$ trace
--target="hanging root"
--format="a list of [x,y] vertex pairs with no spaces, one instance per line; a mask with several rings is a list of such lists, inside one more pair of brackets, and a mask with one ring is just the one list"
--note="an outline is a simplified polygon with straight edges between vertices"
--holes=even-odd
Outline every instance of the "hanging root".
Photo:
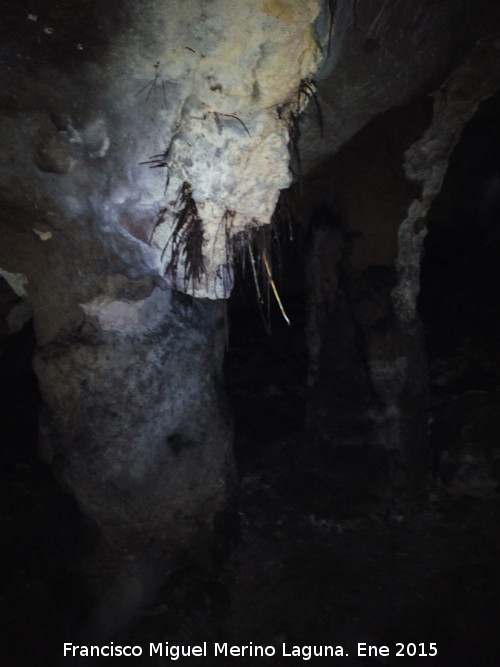
[[298,115],[291,113],[290,116],[288,128],[289,132],[290,148],[290,152],[297,167],[297,172],[299,172],[293,176],[299,181],[300,190],[302,191],[303,174],[302,165],[299,147],[299,142],[301,134]]
[[247,258],[255,289],[258,309],[267,333],[271,334],[270,313],[270,293],[272,292],[285,322],[289,325],[291,324],[280,297],[276,283],[273,276],[271,261],[273,255],[279,258],[281,250],[280,237],[280,227],[285,223],[288,227],[289,238],[292,239],[292,227],[291,194],[286,190],[281,192],[271,224],[263,226],[256,220],[252,220],[253,226],[249,226],[232,240],[232,255],[237,258],[242,272],[244,274]]
[[161,86],[163,97],[163,101],[167,107],[167,101],[165,87],[163,79],[161,78],[159,70],[160,66],[160,62],[158,61],[153,66],[154,70],[154,74],[153,78],[147,83],[136,93],[136,97],[139,97],[143,92],[148,91],[145,98],[146,102],[150,98],[153,93]]
[[298,180],[301,191],[302,189],[302,165],[299,147],[299,143],[301,135],[299,118],[302,111],[309,101],[312,101],[315,109],[320,135],[323,136],[324,127],[322,111],[318,99],[316,81],[312,78],[301,79],[295,95],[295,100],[293,97],[283,104],[276,107],[276,111],[278,118],[287,126],[289,137],[289,149],[292,161],[296,165],[297,173],[292,171],[295,179]]
[[277,302],[281,313],[287,324],[290,325],[291,323],[285,311],[283,306],[275,284],[272,275],[271,269],[265,251],[264,251],[262,256],[265,268],[267,273],[268,279]]
[[179,196],[179,202],[182,206],[181,210],[176,216],[177,220],[171,236],[164,248],[161,258],[165,255],[167,248],[171,246],[171,254],[170,259],[165,269],[165,274],[170,276],[174,285],[177,285],[179,261],[183,258],[184,273],[183,277],[184,289],[186,289],[191,281],[193,285],[200,282],[205,270],[203,255],[203,246],[204,238],[202,221],[199,216],[195,202],[192,197],[192,188],[188,182],[184,182]]
[[284,189],[286,190],[281,190],[271,222],[271,226],[273,231],[273,238],[279,239],[280,235],[282,229],[286,229],[288,234],[288,238],[291,243],[294,239],[293,228],[293,220],[296,210],[294,197],[292,189]]
[[155,232],[158,227],[162,224],[164,223],[168,210],[166,207],[162,207],[158,212],[156,216],[155,223],[151,232],[148,242],[150,246]]
[[297,95],[297,109],[299,113],[303,107],[307,104],[308,101],[312,100],[316,113],[317,120],[321,136],[323,136],[323,118],[317,95],[317,86],[316,82],[313,78],[301,79]]

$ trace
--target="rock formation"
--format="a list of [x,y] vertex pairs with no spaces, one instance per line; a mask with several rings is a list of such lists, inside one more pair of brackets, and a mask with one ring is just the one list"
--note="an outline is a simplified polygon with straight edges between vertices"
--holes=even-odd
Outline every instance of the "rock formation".
[[2,16],[0,119],[1,276],[26,305],[9,315],[13,329],[31,307],[37,339],[35,365],[43,400],[40,428],[41,453],[110,542],[129,545],[151,538],[180,549],[210,531],[230,496],[234,478],[231,448],[232,427],[220,376],[225,334],[223,299],[230,297],[234,275],[234,248],[251,245],[253,231],[270,224],[280,193],[294,183],[296,215],[302,230],[308,304],[309,388],[308,420],[301,456],[306,474],[319,475],[332,490],[327,502],[351,507],[360,493],[379,500],[395,490],[416,489],[425,477],[428,462],[425,355],[416,304],[426,212],[441,186],[451,151],[479,103],[500,88],[499,12],[494,3],[465,0],[425,3],[298,0],[183,0],[136,0],[55,4],[11,0]]

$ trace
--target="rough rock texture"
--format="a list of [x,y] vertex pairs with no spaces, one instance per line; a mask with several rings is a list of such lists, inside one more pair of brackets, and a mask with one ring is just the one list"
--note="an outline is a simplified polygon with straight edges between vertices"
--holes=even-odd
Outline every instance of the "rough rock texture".
[[[132,281],[119,273],[120,265],[109,262],[107,252],[96,242],[84,241],[85,233],[78,227],[70,234],[44,243],[36,236],[22,235],[33,242],[16,259],[22,275],[29,275],[29,302],[32,308],[38,343],[35,366],[44,403],[41,419],[41,452],[88,516],[95,520],[107,539],[117,544],[154,535],[162,542],[176,541],[179,547],[197,531],[207,531],[232,492],[231,421],[225,406],[220,377],[224,340],[224,318],[219,301],[195,300],[159,286],[149,277]],[[0,251],[4,265],[11,263],[11,248],[18,234],[4,230],[4,242]],[[14,307],[8,315],[14,326]]]
[[[396,489],[410,490],[422,482],[429,467],[427,448],[427,380],[423,339],[416,308],[419,285],[419,269],[426,230],[425,215],[441,186],[451,152],[467,120],[474,114],[479,103],[500,88],[500,52],[496,38],[497,14],[489,12],[475,17],[469,33],[472,42],[465,46],[460,28],[447,40],[442,38],[444,26],[454,24],[455,8],[440,5],[423,12],[418,6],[412,14],[405,13],[401,3],[353,4],[353,24],[342,34],[342,48],[334,59],[332,75],[326,61],[317,99],[322,112],[323,140],[318,144],[319,126],[310,108],[302,126],[303,164],[314,166],[304,180],[303,195],[298,195],[301,219],[308,219],[306,266],[308,302],[309,382],[311,389],[302,465],[326,480],[323,491],[317,486],[312,498],[318,508],[330,502],[344,512],[354,512],[375,498],[385,497]],[[344,144],[373,113],[396,105],[401,105],[380,115]],[[337,152],[333,157],[321,159],[321,152]]]
[[268,0],[239,2],[237,12],[230,1],[200,2],[193,0],[132,0],[122,3],[76,3],[67,7],[33,3],[11,2],[4,23],[2,61],[2,119],[0,137],[4,150],[0,174],[4,204],[21,207],[30,214],[41,234],[59,233],[83,218],[89,219],[111,249],[138,272],[158,273],[176,288],[201,297],[228,297],[232,284],[231,260],[227,255],[231,238],[246,228],[270,222],[280,190],[290,184],[288,144],[290,123],[309,99],[298,93],[302,81],[313,77],[322,54],[312,25],[320,9],[320,0]]
[[[214,300],[229,296],[233,279],[232,244],[237,236],[270,222],[280,191],[290,184],[289,151],[295,156],[295,174],[305,176],[298,208],[303,220],[315,219],[308,232],[310,393],[307,460],[315,468],[314,448],[325,450],[338,494],[348,505],[349,487],[371,488],[377,497],[390,487],[411,487],[425,469],[426,382],[421,333],[415,307],[425,214],[440,186],[452,145],[479,102],[498,88],[498,9],[488,0],[429,3],[337,1],[241,0],[236,11],[231,0],[129,0],[113,3],[8,0],[1,20],[0,167],[1,232],[0,273],[33,310],[38,347],[36,365],[45,404],[42,426],[43,452],[86,510],[114,540],[135,533],[162,535],[162,526],[177,526],[169,537],[183,542],[195,523],[209,524],[224,503],[231,476],[230,430],[218,384],[223,340],[218,303],[183,304],[171,290]],[[301,123],[297,116],[306,106],[309,110]],[[334,442],[337,460],[328,459]]]
[[[323,132],[319,126],[314,105],[308,107],[302,116],[300,148],[305,172],[327,156],[334,153],[372,118],[396,106],[407,104],[418,97],[427,95],[438,89],[455,66],[459,65],[475,41],[487,37],[496,38],[500,21],[500,6],[490,0],[471,1],[467,0],[443,0],[431,3],[415,2],[409,5],[403,0],[379,1],[338,0],[335,4],[331,45],[316,77],[318,82],[318,101],[321,109]],[[322,32],[328,32],[328,13],[321,16],[325,24]]]
[[224,341],[220,302],[182,302],[181,291],[213,299],[230,294],[232,280],[231,238],[243,230],[270,222],[279,192],[290,183],[288,143],[290,126],[309,98],[298,93],[302,81],[312,77],[322,56],[313,25],[320,8],[320,0],[244,0],[235,12],[232,1],[165,0],[55,3],[7,1],[1,19],[0,178],[1,223],[0,274],[32,308],[38,347],[35,365],[44,402],[41,426],[42,454],[111,542],[132,542],[151,536],[180,548],[197,532],[206,530],[223,508],[232,487],[231,428],[220,387],[220,370]]
[[398,285],[392,294],[400,319],[410,322],[416,318],[416,298],[418,294],[420,262],[426,226],[422,224],[432,202],[440,191],[451,154],[467,121],[471,119],[481,102],[492,95],[500,89],[500,41],[485,39],[477,42],[470,54],[460,66],[455,69],[434,96],[433,115],[432,123],[419,141],[409,147],[405,155],[404,169],[408,179],[419,184],[422,189],[420,197],[413,200],[408,209],[408,216],[401,224],[398,235],[398,256],[396,264],[399,275]]
[[177,295],[148,286],[143,297],[134,301],[127,295],[113,300],[100,298],[82,306],[89,314],[88,320],[81,328],[66,332],[38,350],[35,365],[45,403],[41,427],[42,454],[89,514],[96,519],[108,537],[122,539],[129,535],[149,536],[161,542],[177,540],[177,546],[198,528],[210,529],[212,518],[225,507],[231,471],[231,428],[220,387],[220,361],[224,339],[216,336],[219,305],[211,302],[184,303]]

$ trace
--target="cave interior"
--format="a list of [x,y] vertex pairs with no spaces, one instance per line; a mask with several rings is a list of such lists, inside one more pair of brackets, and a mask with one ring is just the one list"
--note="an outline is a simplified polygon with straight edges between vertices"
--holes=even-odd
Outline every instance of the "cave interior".
[[[405,665],[498,665],[500,605],[500,361],[498,345],[500,326],[500,52],[496,57],[492,87],[477,93],[460,68],[500,25],[484,0],[469,27],[417,17],[414,26],[396,1],[390,10],[356,2],[322,3],[323,51],[329,52],[336,37],[330,26],[347,19],[342,48],[317,81],[302,90],[305,111],[290,126],[291,184],[282,188],[270,224],[234,239],[234,287],[225,299],[191,289],[203,264],[174,242],[171,250],[184,264],[184,285],[163,282],[174,266],[165,261],[161,280],[141,268],[135,246],[144,243],[143,219],[133,200],[125,242],[112,226],[101,253],[98,226],[68,228],[47,216],[42,233],[62,235],[42,259],[26,242],[26,211],[32,202],[16,181],[2,180],[0,232],[6,239],[0,258],[0,328],[0,487],[2,531],[2,664],[28,667],[71,664],[60,652],[63,642],[149,646],[150,641],[189,646],[210,642],[277,647],[273,658],[237,657],[238,665],[302,663],[278,654],[280,646],[343,645],[347,653],[338,664],[353,665],[368,661],[354,654],[358,642],[391,647],[391,657],[373,657],[368,664],[399,664],[395,643],[421,648],[405,654]],[[429,39],[453,42],[439,64],[427,53],[428,72],[399,96],[353,93],[351,104],[332,106],[331,99],[364,81],[366,62],[394,47],[398,25],[402,35],[431,24]],[[66,21],[67,30],[58,47],[26,35],[29,54],[47,52],[47,63],[64,54],[77,28],[57,2],[53,22]],[[18,90],[1,96],[0,122],[32,113],[42,94],[35,89],[32,102],[18,79]],[[192,239],[205,211],[183,181],[184,217],[173,216],[173,230]],[[45,143],[35,159],[44,179],[72,178],[91,200],[93,180],[56,171],[58,154]],[[212,130],[217,137],[250,130],[223,105]],[[43,15],[44,3],[9,2],[4,24],[10,30],[20,15]],[[123,30],[111,12],[99,30],[88,57],[99,62],[107,47],[102,33]],[[126,329],[137,314],[103,308],[108,303],[139,303],[149,328]],[[121,488],[121,473],[105,477],[97,470],[120,458],[136,477]],[[160,106],[171,91],[153,77],[144,92]],[[173,465],[171,477],[158,472],[158,488],[175,490],[163,497],[143,469]],[[112,426],[102,437],[110,451],[80,463],[97,444],[112,412]],[[40,282],[27,296],[12,278],[18,271]],[[67,304],[85,302],[85,318],[101,317],[98,333]],[[169,665],[170,658],[144,655],[127,661],[140,665]],[[130,449],[117,445],[117,425],[132,432]],[[148,423],[148,411],[168,412],[170,421]],[[218,664],[226,661],[185,657],[182,664]],[[28,169],[10,158],[0,174]],[[143,446],[158,436],[169,455]],[[73,269],[81,284],[61,295]],[[124,318],[119,336],[104,317]],[[126,360],[133,356],[151,373],[136,371]],[[80,9],[81,17],[94,16],[95,2]],[[164,165],[156,162],[140,169],[160,172]],[[336,145],[332,137],[345,126],[345,136]],[[421,141],[428,141],[418,154],[409,151]],[[215,500],[218,478],[226,490]],[[336,126],[329,114],[345,114]],[[437,642],[438,656],[424,652]],[[162,523],[164,507],[175,507]],[[206,432],[208,454],[200,453]],[[411,220],[413,202],[422,207]],[[145,390],[141,402],[129,397]],[[85,408],[70,403],[74,394]]]

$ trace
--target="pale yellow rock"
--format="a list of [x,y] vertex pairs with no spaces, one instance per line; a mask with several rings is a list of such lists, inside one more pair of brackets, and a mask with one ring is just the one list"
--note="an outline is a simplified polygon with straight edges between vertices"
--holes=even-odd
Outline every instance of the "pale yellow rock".
[[[164,143],[169,145],[168,159],[169,183],[166,199],[176,202],[184,183],[189,183],[203,227],[204,276],[199,284],[178,280],[175,286],[198,297],[218,298],[227,297],[231,287],[227,240],[250,226],[269,224],[280,192],[290,184],[289,125],[286,115],[278,113],[278,107],[288,108],[288,113],[298,114],[307,103],[308,95],[299,95],[302,80],[313,78],[322,56],[315,34],[314,22],[321,8],[320,0],[268,0],[258,3],[253,0],[241,0],[237,5],[231,0],[219,0],[205,5],[190,1],[182,3],[183,23],[170,33],[158,62],[156,86],[183,80],[182,96],[187,102],[178,115],[175,133]],[[158,272],[164,275],[171,258],[171,239],[180,211],[169,208],[161,224],[156,227],[151,243]],[[176,274],[182,276],[184,255],[181,251]],[[230,229],[223,222],[226,212],[231,212]],[[151,154],[158,154],[160,149],[151,147]],[[164,184],[160,182],[157,187],[163,194]],[[181,90],[175,87],[175,93],[181,95]]]
[[52,232],[48,231],[43,231],[33,227],[33,231],[42,241],[46,241],[52,238]]

